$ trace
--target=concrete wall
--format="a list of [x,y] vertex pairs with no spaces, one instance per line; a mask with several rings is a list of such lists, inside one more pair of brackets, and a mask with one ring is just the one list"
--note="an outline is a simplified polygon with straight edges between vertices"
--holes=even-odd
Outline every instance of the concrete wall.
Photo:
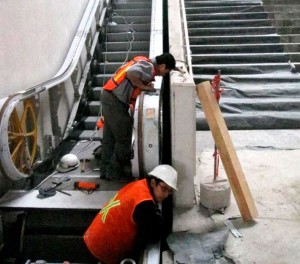
[[29,88],[42,82],[47,80],[56,74],[63,62],[87,4],[89,0],[28,0],[24,1],[16,0],[0,0],[0,89],[0,98]]
[[174,23],[174,21],[182,21],[180,10],[180,0],[171,0],[168,5],[169,11],[169,51],[175,56],[177,68],[178,67],[182,69],[182,73],[175,71],[171,72],[170,80],[171,84],[171,92],[170,96],[171,104],[171,125],[172,147],[172,164],[178,173],[178,190],[174,195],[174,204],[178,207],[192,207],[195,198],[194,187],[194,177],[196,173],[196,155],[195,151],[196,147],[196,132],[195,85],[192,77],[187,71],[184,44],[185,40],[183,27],[183,23]]

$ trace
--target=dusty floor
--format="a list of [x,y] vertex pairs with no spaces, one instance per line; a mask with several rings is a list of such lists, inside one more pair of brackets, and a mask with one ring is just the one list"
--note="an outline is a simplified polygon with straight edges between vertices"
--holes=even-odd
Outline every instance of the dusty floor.
[[[234,259],[236,263],[247,264],[253,263],[260,264],[291,264],[300,263],[300,130],[263,130],[259,131],[232,131],[230,134],[259,214],[254,223],[246,223],[242,221],[236,201],[232,193],[230,204],[223,214],[219,213],[207,214],[207,210],[203,210],[199,204],[200,181],[203,176],[213,175],[213,150],[214,144],[210,132],[197,132],[197,175],[195,179],[195,186],[197,197],[194,208],[189,209],[177,209],[175,213],[173,230],[178,231],[187,230],[193,232],[203,233],[212,231],[216,227],[224,225],[224,221],[233,217],[238,217],[232,222],[237,230],[241,233],[243,237],[236,237],[230,233],[225,246],[226,253]],[[219,177],[227,177],[221,163]]]

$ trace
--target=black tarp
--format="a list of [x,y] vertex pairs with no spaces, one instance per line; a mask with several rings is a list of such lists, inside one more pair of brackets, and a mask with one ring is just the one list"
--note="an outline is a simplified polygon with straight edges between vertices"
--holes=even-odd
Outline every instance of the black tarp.
[[[220,86],[223,90],[219,103],[221,111],[226,123],[227,127],[232,130],[257,129],[300,129],[300,74],[291,72],[288,63],[283,69],[272,72],[257,74],[228,76],[230,75],[221,75],[221,82]],[[209,129],[208,125],[201,107],[201,103],[197,99],[196,106],[197,110],[196,114],[197,130],[205,130]]]

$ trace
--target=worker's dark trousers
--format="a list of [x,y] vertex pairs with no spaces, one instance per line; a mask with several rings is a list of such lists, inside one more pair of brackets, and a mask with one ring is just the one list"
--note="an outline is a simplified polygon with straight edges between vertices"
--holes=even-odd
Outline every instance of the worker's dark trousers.
[[102,152],[100,169],[101,177],[105,177],[112,179],[131,177],[131,155],[132,127],[133,123],[128,111],[128,105],[123,103],[114,95],[110,92],[104,90],[101,97],[102,107],[102,113],[104,117],[104,124],[102,144]]

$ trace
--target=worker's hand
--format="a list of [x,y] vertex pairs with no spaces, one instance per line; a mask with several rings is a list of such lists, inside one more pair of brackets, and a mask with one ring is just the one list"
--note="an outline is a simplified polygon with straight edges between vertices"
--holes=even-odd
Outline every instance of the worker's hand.
[[129,113],[132,118],[134,114],[134,109],[135,111],[133,104],[129,104]]
[[162,217],[162,213],[160,209],[158,208],[156,208],[155,211],[156,216],[163,218]]
[[152,87],[148,90],[146,91],[152,93],[156,92],[156,89]]
[[155,85],[151,82],[149,83],[148,84],[144,86],[144,90],[148,92],[152,92],[150,93],[155,92],[156,92],[156,90],[153,86]]

